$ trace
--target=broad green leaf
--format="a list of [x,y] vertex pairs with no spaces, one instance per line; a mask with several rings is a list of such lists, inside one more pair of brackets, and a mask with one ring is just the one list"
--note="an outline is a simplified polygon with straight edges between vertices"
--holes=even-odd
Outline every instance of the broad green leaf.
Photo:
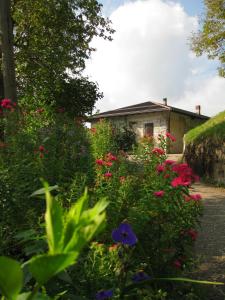
[[[44,195],[46,192],[46,187],[39,189],[33,193],[32,193],[30,197],[34,197],[40,195]],[[48,186],[48,191],[50,192],[54,190],[57,190],[58,189],[58,185],[54,185],[56,186]]]
[[103,228],[105,219],[105,213],[102,213],[105,209],[109,203],[105,200],[107,199],[102,199],[91,209],[84,211],[81,215],[79,219],[79,224],[77,224],[74,221],[73,223],[72,214],[70,220],[67,225],[66,230],[65,237],[69,236],[68,231],[70,234],[70,239],[64,239],[64,252],[68,252],[76,250],[78,251],[95,235]]
[[59,254],[51,255],[49,254],[37,256],[33,258],[29,261],[29,269],[33,276],[37,281],[40,285],[41,285],[45,284],[48,280],[58,273],[64,270],[69,266],[75,263],[79,253],[77,252],[69,252],[71,253]]
[[45,182],[46,200],[46,207],[47,205],[45,216],[46,228],[47,238],[49,249],[50,254],[60,253],[62,246],[63,224],[63,218],[62,209],[58,202],[52,198],[52,197],[48,189],[48,186]]
[[20,265],[17,261],[7,257],[1,256],[0,257],[0,289],[3,295],[7,298],[11,300],[15,300],[17,296],[22,288],[23,284],[23,273]]
[[71,207],[66,216],[66,222],[64,230],[63,239],[63,243],[64,249],[74,235],[76,230],[79,225],[77,225],[79,221],[81,215],[83,211],[83,210],[87,208],[88,201],[87,190],[85,190],[85,192],[83,196]]

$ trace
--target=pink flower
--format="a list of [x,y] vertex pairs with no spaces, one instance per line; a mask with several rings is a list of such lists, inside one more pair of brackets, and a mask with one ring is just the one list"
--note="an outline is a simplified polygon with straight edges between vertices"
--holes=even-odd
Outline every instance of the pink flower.
[[107,178],[108,178],[112,177],[112,173],[111,172],[107,172],[103,175]]
[[195,201],[198,201],[202,199],[202,196],[199,194],[194,194],[190,195],[190,198]]
[[177,261],[176,259],[173,263],[175,267],[175,268],[180,269],[182,265],[181,261],[177,259]]
[[182,186],[188,186],[192,183],[191,182],[190,180],[187,180],[181,177],[177,177],[173,179],[171,183],[172,188],[173,187]]
[[161,190],[161,191],[154,192],[154,195],[157,197],[163,197],[165,193],[165,192]]
[[162,165],[158,165],[156,168],[157,172],[160,173],[164,171],[165,169],[166,168]]
[[166,137],[167,137],[173,142],[177,141],[176,140],[176,139],[173,135],[168,132],[166,133]]
[[172,165],[176,163],[174,160],[165,160],[164,164],[165,163],[167,165]]
[[104,161],[101,159],[97,159],[95,162],[97,163],[95,164],[102,165],[104,164]]
[[166,154],[165,153],[165,151],[163,149],[159,148],[154,148],[152,151],[153,154],[162,155]]

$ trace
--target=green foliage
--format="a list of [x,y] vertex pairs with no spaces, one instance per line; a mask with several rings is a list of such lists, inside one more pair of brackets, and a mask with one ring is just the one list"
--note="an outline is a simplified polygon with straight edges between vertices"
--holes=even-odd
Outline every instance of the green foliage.
[[46,103],[59,107],[63,102],[63,106],[70,112],[76,115],[81,115],[92,110],[94,104],[101,95],[99,92],[96,84],[81,76],[81,72],[85,67],[85,62],[93,50],[90,43],[94,37],[100,37],[111,40],[110,34],[114,32],[110,27],[110,22],[101,15],[101,5],[95,0],[84,1],[72,0],[62,0],[55,2],[54,0],[26,1],[18,0],[20,1],[12,1],[12,15],[14,24],[15,58],[19,91],[19,95],[26,103],[40,105]]
[[119,150],[128,151],[132,150],[132,149],[136,144],[136,135],[134,131],[128,128],[124,127],[122,129],[118,128],[116,129],[115,140],[116,143]]
[[3,295],[7,298],[11,300],[15,300],[21,289],[23,284],[23,275],[20,264],[16,261],[10,258],[5,257],[1,256],[0,259],[0,289]]
[[224,138],[225,134],[225,111],[224,111],[222,112],[221,112],[217,115],[201,125],[189,131],[185,136],[185,141],[187,144],[192,143],[198,143],[204,140],[209,138],[212,143],[213,139],[215,141],[220,141]]
[[[69,266],[74,264],[83,247],[104,227],[105,215],[104,211],[108,204],[104,199],[100,200],[93,208],[88,209],[88,197],[87,192],[68,210],[63,210],[61,206],[51,196],[48,185],[45,182],[46,210],[45,218],[46,222],[46,231],[49,250],[47,254],[38,255],[33,257],[23,265],[28,265],[30,271],[32,275],[36,280],[38,284],[35,287],[31,294],[22,294],[19,299],[32,299],[38,292],[38,288],[47,282],[51,278],[68,267]],[[0,288],[3,295],[10,300],[16,300],[18,295],[22,288],[23,284],[23,275],[20,264],[16,261],[6,257],[0,257]],[[40,190],[37,194],[41,194]]]
[[[52,185],[60,185],[60,201],[66,205],[67,197],[63,197],[70,192],[70,186],[77,190],[74,200],[81,196],[85,186],[93,181],[92,158],[89,149],[89,142],[87,138],[86,129],[80,124],[76,124],[64,113],[54,113],[44,107],[42,111],[26,111],[21,119],[17,127],[14,126],[12,135],[6,137],[3,147],[0,148],[0,197],[1,230],[0,232],[2,237],[1,242],[1,252],[8,255],[10,251],[20,252],[20,246],[11,248],[9,243],[14,235],[20,230],[25,230],[32,226],[35,231],[37,228],[37,217],[43,213],[43,204],[42,202],[30,197],[34,189],[40,188],[40,178],[46,179]],[[82,178],[83,184],[79,178]]]
[[209,59],[218,59],[221,64],[219,70],[219,74],[223,77],[225,77],[225,67],[224,69],[225,59],[224,47],[225,35],[224,27],[225,23],[225,9],[224,0],[204,0],[205,8],[205,16],[204,16],[202,29],[196,34],[192,38],[192,49],[197,55],[201,55],[205,52],[207,54]]
[[93,155],[95,159],[103,158],[104,155],[110,152],[115,153],[116,153],[118,149],[117,150],[115,139],[115,130],[111,124],[111,123],[103,119],[93,125],[95,126],[90,130],[90,135],[92,151]]

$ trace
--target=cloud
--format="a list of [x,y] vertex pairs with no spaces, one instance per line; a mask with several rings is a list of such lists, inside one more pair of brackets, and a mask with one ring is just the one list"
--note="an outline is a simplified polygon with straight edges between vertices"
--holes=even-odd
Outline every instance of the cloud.
[[167,96],[169,104],[183,108],[193,110],[196,104],[202,104],[204,113],[210,115],[225,109],[223,94],[225,87],[225,80],[218,77],[215,72],[215,64],[209,61],[204,57],[197,59],[189,49],[188,40],[192,31],[196,31],[198,27],[197,17],[192,17],[188,15],[180,4],[170,1],[166,2],[161,0],[145,0],[126,3],[117,8],[110,16],[116,31],[113,42],[96,39],[93,44],[97,49],[88,63],[86,72],[93,80],[98,82],[100,89],[104,94],[104,98],[97,103],[96,107],[102,111],[151,100],[159,101]]

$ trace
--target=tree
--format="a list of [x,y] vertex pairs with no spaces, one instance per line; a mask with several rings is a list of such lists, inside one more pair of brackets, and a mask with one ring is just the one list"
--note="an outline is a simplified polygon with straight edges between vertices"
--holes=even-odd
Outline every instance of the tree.
[[[76,87],[80,89],[79,83],[85,82],[85,88],[88,84],[87,78],[82,78],[81,74],[85,66],[85,61],[89,58],[92,51],[94,51],[90,44],[94,37],[101,37],[110,40],[113,31],[110,27],[110,21],[101,15],[101,5],[95,0],[41,0],[37,1],[29,0],[14,0],[13,7],[13,17],[15,29],[16,65],[20,96],[21,96],[36,102],[45,102],[57,105],[57,100],[61,103],[63,99],[65,107],[67,101],[66,88],[70,96],[70,105],[72,100],[79,101],[77,97],[74,98],[70,91]],[[93,107],[93,99],[90,99],[90,107]],[[56,99],[62,94],[64,98]],[[93,83],[90,83],[90,87],[93,87]],[[99,96],[100,92],[94,95]],[[82,106],[82,100],[79,105]]]
[[4,97],[11,99],[15,102],[16,100],[16,92],[15,69],[14,63],[13,42],[13,35],[12,22],[10,12],[10,0],[0,0],[0,22],[1,44],[1,52],[2,72],[1,77],[4,84]]
[[225,0],[204,0],[206,10],[202,28],[198,33],[192,36],[192,50],[199,56],[205,53],[207,54],[209,59],[219,59],[221,64],[219,68],[219,74],[225,78]]

